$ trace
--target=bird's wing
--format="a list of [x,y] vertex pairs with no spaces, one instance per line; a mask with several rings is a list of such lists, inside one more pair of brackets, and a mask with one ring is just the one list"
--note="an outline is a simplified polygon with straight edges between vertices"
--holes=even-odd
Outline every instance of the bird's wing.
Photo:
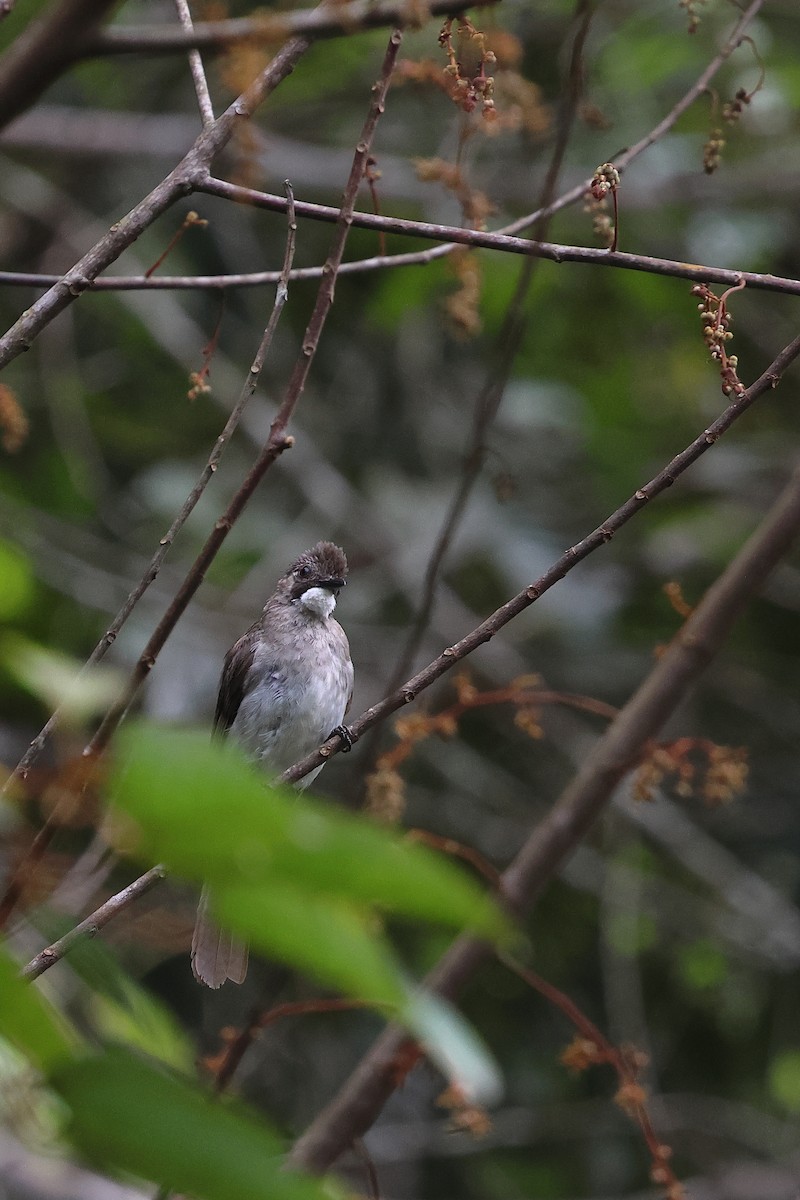
[[350,708],[352,702],[354,690],[354,668],[350,657],[349,642],[347,636],[340,624],[336,622],[336,628],[340,637],[342,651],[345,662],[345,669],[346,675],[349,675],[349,690],[346,704],[343,716],[346,716]]
[[227,734],[237,714],[245,693],[248,677],[253,662],[257,641],[257,630],[251,629],[238,640],[226,654],[220,684],[213,727],[214,733],[220,735]]

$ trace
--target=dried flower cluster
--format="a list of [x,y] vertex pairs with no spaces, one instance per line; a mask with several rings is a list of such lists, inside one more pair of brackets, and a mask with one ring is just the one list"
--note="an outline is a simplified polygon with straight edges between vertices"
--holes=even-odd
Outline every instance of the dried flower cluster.
[[733,394],[740,395],[746,390],[737,373],[738,356],[727,354],[726,345],[733,337],[730,327],[732,317],[727,308],[727,300],[731,293],[745,287],[745,282],[741,281],[738,285],[729,289],[719,297],[705,284],[697,284],[692,287],[691,294],[700,298],[698,308],[703,326],[703,336],[712,358],[720,364],[720,375],[723,394],[727,396]]
[[689,617],[693,611],[693,606],[687,602],[683,594],[680,583],[676,581],[669,581],[664,584],[662,589],[669,601],[673,609],[684,619]]
[[[399,64],[396,77],[398,82],[406,81],[433,86],[442,91],[466,114],[479,113],[482,120],[472,128],[493,135],[501,132],[521,130],[534,139],[543,138],[552,128],[553,110],[544,100],[540,87],[520,74],[518,67],[523,55],[522,43],[508,31],[494,30],[489,33],[478,32],[469,22],[461,22],[456,32],[458,47],[454,46],[451,21],[442,30],[440,42],[448,53],[448,65],[442,70],[440,63],[431,59],[404,60]],[[486,75],[486,66],[493,68],[492,77]]]
[[747,748],[719,745],[706,739],[687,737],[654,747],[636,772],[633,788],[634,798],[640,801],[652,800],[656,790],[671,779],[675,793],[683,798],[697,797],[710,807],[717,807],[732,802],[746,787],[749,767]]
[[[723,103],[721,110],[721,120],[731,127],[737,123],[745,109],[751,102],[756,93],[762,88],[765,80],[766,68],[751,37],[744,37],[741,41],[749,44],[760,70],[759,78],[755,86],[749,91],[742,86],[737,90],[733,99]],[[719,103],[718,93],[709,87],[707,90],[712,100],[711,118],[712,128],[704,146],[703,157],[703,166],[706,174],[712,174],[720,165],[726,140],[718,123]]]
[[690,34],[694,34],[699,26],[701,20],[699,10],[709,0],[679,0],[679,8],[684,9],[687,15],[688,21],[688,25],[687,29]]
[[602,163],[595,171],[590,186],[591,195],[598,201],[605,199],[609,194],[615,192],[620,185],[620,177],[619,173],[612,163]]
[[455,43],[453,36],[453,17],[446,19],[439,35],[439,44],[447,53],[448,63],[444,69],[445,89],[456,104],[467,114],[479,107],[486,120],[493,120],[495,115],[494,88],[494,79],[486,74],[486,68],[496,66],[496,55],[487,47],[485,34],[477,30],[466,17],[462,15],[457,26]]
[[651,1155],[650,1179],[661,1188],[665,1200],[684,1200],[685,1190],[674,1174],[670,1165],[673,1150],[657,1138],[647,1109],[649,1094],[640,1077],[649,1062],[648,1054],[632,1046],[614,1047],[597,1031],[593,1031],[589,1020],[583,1019],[580,1023],[589,1027],[587,1031],[579,1033],[560,1055],[562,1063],[571,1070],[581,1072],[592,1066],[608,1064],[617,1072],[620,1083],[614,1098],[616,1105],[641,1127]]
[[728,101],[723,105],[722,114],[723,120],[730,124],[736,123],[744,110],[745,106],[750,104],[753,95],[744,88],[739,88],[736,93],[733,101]]
[[616,1073],[619,1083],[614,1101],[640,1129],[651,1157],[651,1179],[660,1186],[665,1200],[684,1200],[685,1192],[669,1164],[673,1152],[658,1137],[649,1112],[647,1090],[640,1077],[650,1061],[647,1054],[632,1045],[618,1047],[611,1043],[570,997],[545,979],[503,952],[497,954],[501,961],[563,1014],[577,1030],[577,1034],[560,1056],[563,1064],[573,1071],[580,1072],[597,1065],[610,1065]]
[[482,325],[479,309],[482,275],[479,256],[466,248],[460,248],[451,255],[449,261],[450,270],[457,280],[457,288],[445,300],[445,311],[457,335],[464,338],[474,337],[480,332]]
[[453,193],[461,205],[465,221],[470,227],[484,230],[486,219],[494,210],[494,206],[485,194],[472,188],[460,167],[439,158],[431,159],[416,159],[414,163],[417,176],[422,182],[437,182]]
[[[613,163],[607,162],[600,165],[595,171],[589,188],[585,210],[593,214],[593,231],[605,246],[613,252],[618,248],[618,229],[619,219],[617,193],[620,185],[620,175]],[[613,217],[607,212],[607,203],[610,196],[613,203]]]
[[541,677],[534,674],[519,676],[504,688],[482,692],[475,686],[467,671],[455,675],[456,702],[437,714],[414,713],[402,716],[395,721],[394,730],[399,740],[397,745],[377,759],[376,769],[368,778],[366,784],[366,810],[383,821],[396,821],[401,818],[404,807],[404,783],[397,769],[412,753],[417,744],[432,736],[451,737],[458,733],[459,721],[464,713],[476,708],[510,704],[515,708],[514,724],[534,740],[542,739],[541,715],[544,705],[560,704],[611,719],[616,715],[616,709],[590,697],[545,690]]
[[487,1136],[492,1128],[491,1119],[487,1111],[471,1102],[461,1087],[454,1082],[436,1099],[436,1105],[449,1111],[451,1129],[468,1133],[472,1138],[477,1139]]
[[201,395],[205,395],[211,393],[211,386],[208,381],[209,371],[209,366],[207,363],[198,371],[194,371],[190,372],[189,377],[190,387],[187,393],[187,398],[191,401],[198,399]]
[[591,193],[587,192],[583,210],[592,217],[592,231],[599,244],[609,250],[614,243],[615,231],[614,218],[608,210],[607,200],[595,200]]
[[722,158],[722,152],[726,144],[721,128],[712,128],[703,150],[703,168],[706,174],[713,174],[721,164]]
[[203,364],[199,371],[190,372],[189,379],[191,386],[187,394],[187,398],[192,401],[211,392],[211,386],[209,380],[212,360],[217,348],[221,329],[224,306],[224,297],[214,330],[208,342],[202,349]]

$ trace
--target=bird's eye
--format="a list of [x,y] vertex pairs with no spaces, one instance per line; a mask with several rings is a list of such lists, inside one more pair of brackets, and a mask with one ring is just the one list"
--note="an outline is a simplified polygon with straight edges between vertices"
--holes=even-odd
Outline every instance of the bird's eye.
[[311,567],[307,564],[300,567],[297,573],[300,578],[307,578],[311,575],[312,571]]

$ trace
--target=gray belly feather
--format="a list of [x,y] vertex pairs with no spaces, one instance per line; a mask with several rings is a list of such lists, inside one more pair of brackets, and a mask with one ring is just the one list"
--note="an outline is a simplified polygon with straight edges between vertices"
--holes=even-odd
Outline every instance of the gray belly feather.
[[[306,664],[310,656],[305,655],[291,663],[291,668],[279,669],[274,664],[274,651],[261,646],[254,657],[242,701],[229,731],[251,757],[271,775],[277,775],[318,747],[343,720],[352,681],[352,666],[322,649],[311,660],[316,664],[312,671]],[[306,787],[320,771],[320,766],[297,784],[301,788]]]

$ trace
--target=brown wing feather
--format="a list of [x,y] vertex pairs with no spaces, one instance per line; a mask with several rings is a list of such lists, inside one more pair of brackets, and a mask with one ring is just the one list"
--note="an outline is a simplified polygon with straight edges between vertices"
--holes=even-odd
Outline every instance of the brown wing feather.
[[221,677],[213,728],[215,735],[226,735],[235,718],[244,696],[248,676],[252,665],[258,634],[258,626],[254,626],[233,645],[226,655]]

